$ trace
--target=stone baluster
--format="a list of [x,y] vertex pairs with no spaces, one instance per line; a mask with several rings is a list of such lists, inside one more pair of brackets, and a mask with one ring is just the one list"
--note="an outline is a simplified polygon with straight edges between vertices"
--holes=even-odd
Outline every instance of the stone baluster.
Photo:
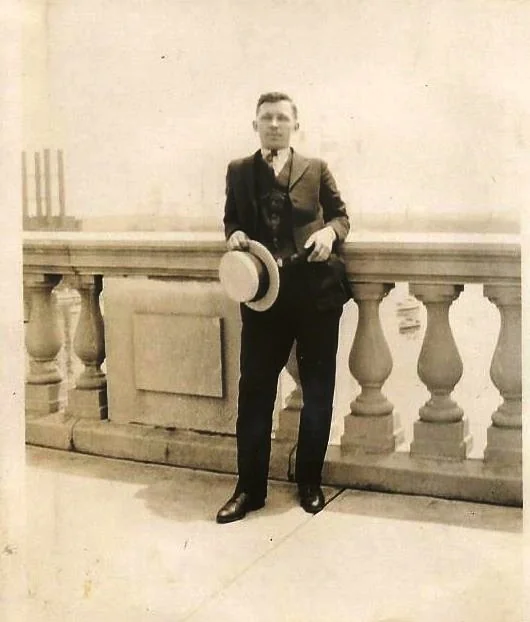
[[412,284],[409,292],[423,302],[427,309],[427,326],[417,366],[419,376],[431,394],[430,398],[419,411],[419,420],[414,423],[414,436],[410,450],[413,456],[453,460],[464,460],[471,445],[471,439],[468,429],[468,421],[464,417],[463,411],[451,397],[454,388],[461,378],[463,371],[463,364],[457,348],[449,322],[449,307],[458,297],[463,289],[463,285],[441,284]]
[[384,297],[392,290],[394,284],[372,283],[352,283],[353,297],[359,308],[358,323],[349,359],[350,371],[361,387],[361,392],[351,404],[351,412],[344,418],[344,433],[341,439],[341,448],[345,452],[383,453],[395,451],[396,443],[402,438],[397,417],[393,412],[394,408],[381,391],[382,386],[390,374],[393,366],[391,353],[384,335],[379,315],[379,306]]
[[484,455],[485,461],[489,463],[516,465],[522,463],[522,375],[521,352],[521,291],[519,286],[503,285],[484,285],[484,294],[500,309],[501,325],[497,345],[491,362],[490,373],[491,379],[503,398],[503,402],[492,415],[492,423],[487,432],[487,444]]
[[62,377],[57,364],[57,357],[62,345],[62,336],[58,321],[57,305],[53,293],[53,289],[60,281],[62,277],[58,275],[40,274],[42,275],[29,275],[24,278],[25,287],[30,299],[29,308],[29,318],[26,328],[25,344],[29,357],[29,369],[26,379],[26,413],[34,415],[45,415],[59,410],[59,394],[62,381]]
[[74,351],[84,365],[84,369],[76,380],[75,387],[69,393],[69,400],[68,411],[77,417],[103,419],[107,418],[107,381],[105,373],[100,369],[105,357],[104,324],[100,308],[99,297],[102,290],[102,276],[77,276],[72,282],[72,286],[79,292],[81,299],[81,309],[74,340]]
[[298,436],[298,432],[300,416],[300,412],[303,404],[298,367],[296,356],[296,343],[294,343],[288,361],[285,368],[288,373],[295,382],[295,386],[287,398],[285,406],[279,413],[278,424],[275,434],[275,440],[296,440]]

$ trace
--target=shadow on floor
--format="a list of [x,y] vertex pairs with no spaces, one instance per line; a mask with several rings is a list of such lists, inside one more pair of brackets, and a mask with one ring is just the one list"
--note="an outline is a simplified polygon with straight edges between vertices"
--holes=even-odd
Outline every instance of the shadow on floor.
[[[144,501],[150,510],[160,516],[172,520],[186,521],[195,520],[215,520],[215,516],[219,508],[226,502],[233,492],[236,480],[235,476],[229,476],[188,470],[185,477],[179,477],[175,479],[167,479],[150,484],[137,493],[135,497]],[[246,521],[268,516],[283,514],[299,506],[299,502],[296,485],[284,482],[270,481],[267,501],[264,508],[247,514]],[[331,502],[340,494],[341,490],[328,487],[323,487],[327,505]]]
[[521,508],[499,506],[487,504],[475,503],[420,496],[375,492],[349,489],[329,506],[330,511],[335,512],[407,521],[435,523],[471,529],[494,530],[515,533],[521,533],[523,529],[523,513]]
[[[237,476],[164,465],[136,462],[31,446],[26,453],[27,466],[35,466],[74,476],[88,477],[146,486],[135,495],[143,501],[152,512],[171,520],[187,521],[194,520],[213,521],[217,511],[233,492]],[[494,530],[516,533],[522,532],[522,509],[428,497],[324,487],[327,505],[324,511],[409,521],[437,523],[473,529]],[[258,517],[283,513],[298,505],[296,486],[286,482],[270,481],[267,505],[258,512],[249,513],[245,520],[253,520]]]

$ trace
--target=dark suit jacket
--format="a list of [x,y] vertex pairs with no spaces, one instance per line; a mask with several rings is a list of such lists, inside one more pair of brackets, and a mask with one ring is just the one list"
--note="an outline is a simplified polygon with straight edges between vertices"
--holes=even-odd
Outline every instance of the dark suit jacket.
[[[337,237],[333,247],[336,251],[349,232],[349,221],[345,207],[335,182],[325,162],[319,159],[304,157],[293,151],[291,174],[288,191],[292,207],[293,235],[297,251],[302,252],[306,241],[312,233],[328,225],[333,228]],[[255,158],[259,157],[259,151],[249,157],[233,161],[229,164],[226,179],[226,198],[224,218],[225,235],[227,240],[236,229],[243,231],[252,239],[256,239],[258,228],[258,207],[255,190]],[[352,296],[342,260],[334,253],[327,262],[312,262],[304,265],[304,269],[308,276],[307,280],[317,305],[321,309],[340,307]]]
[[[293,228],[294,239],[297,251],[301,252],[308,237],[314,232],[328,225],[333,228],[337,236],[337,244],[344,240],[349,230],[349,222],[344,203],[341,198],[335,182],[325,162],[319,159],[304,157],[293,151],[291,175],[289,186],[289,195],[292,206]],[[226,179],[226,199],[224,219],[225,235],[227,240],[235,230],[242,230],[252,239],[257,238],[258,208],[255,192],[255,174],[254,161],[259,155],[259,151],[249,157],[233,161],[229,164]]]

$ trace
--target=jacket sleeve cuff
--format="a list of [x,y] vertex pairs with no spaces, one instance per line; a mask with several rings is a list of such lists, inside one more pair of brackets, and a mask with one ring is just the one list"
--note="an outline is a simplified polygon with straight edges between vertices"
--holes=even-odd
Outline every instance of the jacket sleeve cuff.
[[235,231],[240,230],[240,228],[234,225],[229,225],[225,226],[225,239],[228,240]]
[[340,241],[340,242],[344,241],[344,239],[342,235],[343,233],[343,227],[340,222],[336,222],[332,220],[327,223],[326,222],[326,226],[332,229],[335,235],[335,240],[333,241]]

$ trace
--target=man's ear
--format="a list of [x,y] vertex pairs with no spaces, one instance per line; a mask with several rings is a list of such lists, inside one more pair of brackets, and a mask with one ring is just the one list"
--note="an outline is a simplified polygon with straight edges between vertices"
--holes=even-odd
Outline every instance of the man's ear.
[[296,122],[294,126],[294,130],[297,131],[298,131],[300,126],[299,122]]
[[258,131],[258,128],[257,121],[255,120],[252,121],[252,126],[254,130],[254,131]]

